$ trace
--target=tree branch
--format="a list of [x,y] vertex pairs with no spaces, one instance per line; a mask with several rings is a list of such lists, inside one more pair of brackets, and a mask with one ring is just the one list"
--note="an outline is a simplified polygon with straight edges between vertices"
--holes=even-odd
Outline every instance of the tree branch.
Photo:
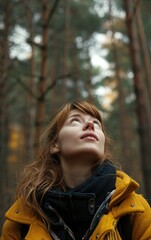
[[29,93],[34,99],[39,100],[44,99],[50,90],[52,90],[55,85],[57,84],[58,80],[62,80],[68,78],[68,77],[77,78],[77,77],[72,75],[71,73],[68,73],[64,75],[61,75],[55,78],[52,82],[40,96],[39,94],[39,96],[34,93],[31,89],[31,88],[26,85],[21,79],[16,79],[17,82],[23,87],[25,91]]
[[48,25],[50,21],[53,16],[53,14],[54,14],[56,9],[58,5],[60,0],[55,0],[53,5],[51,9],[50,10],[48,17],[46,20],[45,25]]
[[29,93],[33,98],[38,99],[38,96],[32,91],[30,87],[29,87],[20,79],[16,79],[17,82],[23,87],[25,91]]
[[134,4],[133,13],[133,19],[135,17],[137,10],[140,6],[141,4],[140,0],[135,0]]
[[43,48],[43,45],[39,43],[37,43],[34,41],[29,37],[26,41],[28,44],[33,45],[39,48]]
[[58,80],[60,80],[64,79],[68,77],[71,77],[73,75],[71,73],[67,73],[69,74],[61,75],[55,78],[52,82],[47,88],[42,95],[44,95],[40,97],[45,97],[50,90],[56,85]]

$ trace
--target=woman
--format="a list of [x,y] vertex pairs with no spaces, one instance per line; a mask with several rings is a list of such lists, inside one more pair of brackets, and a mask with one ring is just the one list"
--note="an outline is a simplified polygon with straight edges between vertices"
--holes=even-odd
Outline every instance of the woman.
[[140,186],[136,182],[123,172],[117,170],[113,163],[107,159],[109,156],[109,142],[104,130],[101,116],[99,110],[93,105],[87,102],[77,102],[67,105],[61,109],[52,121],[42,136],[39,156],[36,161],[26,168],[19,187],[16,201],[6,214],[6,220],[3,228],[1,240],[18,240],[22,239],[35,240],[47,240],[58,239],[62,240],[101,239],[99,240],[123,239],[144,240],[151,239],[151,210],[147,202],[142,196],[135,193],[135,190]]

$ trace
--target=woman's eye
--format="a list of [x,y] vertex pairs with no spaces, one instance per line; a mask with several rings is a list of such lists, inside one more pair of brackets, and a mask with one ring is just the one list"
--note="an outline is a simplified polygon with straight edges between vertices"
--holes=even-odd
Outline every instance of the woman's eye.
[[80,122],[80,119],[76,118],[74,118],[73,117],[72,122]]
[[96,120],[94,120],[93,123],[99,126],[100,126],[100,122]]

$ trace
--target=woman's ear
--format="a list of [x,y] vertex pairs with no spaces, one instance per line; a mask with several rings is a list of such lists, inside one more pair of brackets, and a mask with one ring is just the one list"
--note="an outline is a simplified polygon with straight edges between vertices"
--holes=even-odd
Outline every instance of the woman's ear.
[[56,143],[54,146],[50,147],[50,152],[51,154],[55,154],[59,153],[60,150],[58,145]]

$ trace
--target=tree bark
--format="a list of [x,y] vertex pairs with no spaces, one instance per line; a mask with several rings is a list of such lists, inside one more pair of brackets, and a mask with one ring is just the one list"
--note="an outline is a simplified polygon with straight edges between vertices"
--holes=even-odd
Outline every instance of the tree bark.
[[146,84],[149,98],[149,103],[151,106],[151,82],[150,77],[151,79],[151,63],[150,59],[149,48],[148,48],[146,39],[144,29],[141,13],[140,6],[138,6],[136,10],[136,21],[138,28],[137,26],[139,40],[142,52],[143,60],[143,64],[145,72],[144,80],[146,80]]
[[[25,147],[26,151],[24,155],[25,156],[24,159],[25,163],[31,159],[32,157],[32,150],[33,146],[32,139],[34,133],[33,132],[33,124],[35,117],[35,112],[34,108],[36,100],[27,92],[26,95],[26,103],[25,114],[24,127],[25,143]],[[29,32],[29,38],[28,42],[30,43],[31,49],[31,55],[29,60],[30,64],[30,74],[28,82],[28,86],[32,89],[33,92],[35,92],[35,74],[36,76],[35,69],[35,54],[34,33],[33,18],[31,8],[28,0],[23,0],[25,12],[25,22],[27,23],[27,27]]]
[[41,17],[42,27],[42,43],[40,47],[41,53],[41,54],[40,75],[38,85],[38,93],[37,104],[35,120],[35,138],[34,151],[36,155],[37,148],[39,144],[39,139],[42,133],[44,125],[45,115],[45,97],[47,92],[46,89],[46,85],[48,74],[48,47],[49,33],[50,29],[49,27],[49,23],[53,16],[57,7],[59,0],[56,0],[50,8],[50,4],[51,5],[49,0],[42,0],[42,13]]
[[136,97],[136,110],[138,121],[138,131],[140,136],[141,158],[143,173],[144,177],[145,187],[146,197],[150,198],[151,194],[151,157],[150,159],[151,153],[151,147],[150,149],[151,141],[151,136],[149,127],[151,119],[148,93],[146,87],[146,86],[143,81],[142,66],[140,58],[140,54],[138,42],[138,39],[136,35],[136,27],[134,19],[132,15],[133,6],[131,0],[124,0],[125,7],[126,13],[126,18],[127,28],[129,39],[129,44],[131,57],[132,61],[132,65],[134,76],[134,86]]
[[122,70],[120,66],[120,62],[119,55],[117,47],[118,43],[118,40],[115,39],[115,27],[114,18],[112,15],[112,4],[111,0],[109,0],[109,18],[111,25],[110,23],[111,28],[110,31],[112,31],[111,40],[112,49],[114,65],[115,65],[115,78],[117,83],[118,99],[118,107],[119,123],[120,143],[121,148],[120,155],[121,156],[120,161],[124,170],[129,173],[130,173],[129,163],[131,160],[130,147],[128,143],[129,143],[130,139],[128,128],[130,127],[130,121],[128,117],[128,114],[126,110],[125,101],[126,96],[125,95],[124,86],[122,80],[121,73],[122,75]]
[[[66,75],[69,71],[69,50],[70,34],[70,0],[64,0],[64,7],[65,11],[64,16],[64,43],[63,60],[63,65],[62,63],[63,69],[63,75]],[[62,99],[64,103],[67,102],[68,97],[67,84],[67,79],[68,81],[67,77],[62,83],[62,88],[61,92],[62,92],[63,99]]]
[[0,108],[0,150],[1,158],[0,177],[1,175],[0,188],[1,195],[0,202],[0,206],[2,206],[1,211],[3,218],[0,218],[0,227],[2,226],[4,217],[4,214],[8,205],[9,200],[8,185],[9,187],[8,176],[8,167],[7,163],[8,149],[8,138],[9,132],[8,123],[9,119],[8,114],[9,111],[6,99],[7,93],[7,88],[8,72],[10,64],[9,55],[9,47],[8,40],[10,24],[10,15],[11,17],[10,5],[7,1],[4,5],[3,20],[2,18],[3,26],[4,26],[3,31],[1,43],[1,52],[0,77],[1,75],[0,82],[0,103],[1,101]]

